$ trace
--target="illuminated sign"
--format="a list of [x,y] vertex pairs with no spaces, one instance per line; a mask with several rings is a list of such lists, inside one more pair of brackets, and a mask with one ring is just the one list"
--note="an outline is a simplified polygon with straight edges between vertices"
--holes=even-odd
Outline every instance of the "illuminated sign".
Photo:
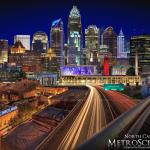
[[62,76],[73,75],[95,75],[97,73],[96,68],[96,66],[63,66],[65,67],[61,67],[61,74]]
[[4,110],[0,111],[0,116],[6,115],[7,114],[13,111],[17,110],[17,106],[13,106],[13,107],[8,108]]
[[58,27],[62,25],[62,20],[60,19],[58,19],[52,22],[52,27]]
[[104,84],[103,88],[105,89],[103,90],[112,90],[119,91],[123,91],[125,87],[124,84]]

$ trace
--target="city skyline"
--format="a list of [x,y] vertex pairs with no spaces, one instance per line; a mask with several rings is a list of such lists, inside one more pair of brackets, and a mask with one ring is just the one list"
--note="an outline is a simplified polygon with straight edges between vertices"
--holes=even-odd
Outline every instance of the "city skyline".
[[[103,2],[95,0],[91,3],[82,1],[78,2],[79,1],[64,1],[64,3],[60,2],[59,5],[54,2],[49,2],[46,0],[44,4],[38,1],[35,3],[31,0],[30,3],[27,1],[20,2],[16,0],[12,2],[7,3],[7,0],[5,2],[3,1],[0,7],[0,12],[1,14],[0,19],[5,21],[2,21],[0,31],[0,39],[9,39],[9,44],[13,44],[13,36],[19,34],[31,34],[31,38],[35,32],[41,30],[45,32],[49,35],[49,33],[52,21],[57,19],[62,18],[64,24],[65,36],[65,42],[67,38],[67,29],[68,19],[69,13],[73,5],[77,5],[78,8],[81,14],[83,27],[82,28],[82,33],[90,25],[95,25],[101,28],[106,28],[109,26],[113,26],[118,35],[121,27],[127,38],[133,35],[136,35],[145,33],[150,34],[149,23],[145,24],[147,20],[148,16],[148,8],[147,10],[148,3],[146,0],[142,1],[135,1],[129,2],[129,0],[120,2],[116,0],[111,1],[107,0]],[[12,15],[9,14],[8,11],[12,13]],[[64,10],[64,5],[66,6]]]
[[0,7],[0,108],[0,150],[47,150],[51,149],[58,150],[79,150],[132,149],[150,149],[150,109],[150,25],[149,16],[150,12],[148,0],[65,0],[61,1],[39,0],[16,0],[10,1],[6,0],[2,0]]

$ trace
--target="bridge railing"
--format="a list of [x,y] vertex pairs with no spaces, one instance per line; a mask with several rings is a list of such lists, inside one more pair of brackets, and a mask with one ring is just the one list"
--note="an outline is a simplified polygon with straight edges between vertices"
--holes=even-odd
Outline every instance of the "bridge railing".
[[105,128],[99,133],[97,134],[86,142],[77,148],[77,150],[88,150],[86,149],[100,150],[109,149],[108,144],[110,140],[111,142],[115,139],[118,139],[123,133],[129,129],[129,128],[148,106],[149,106],[150,102],[150,96],[143,101],[138,104],[133,108],[128,111],[129,112],[124,113],[115,120],[113,121]]

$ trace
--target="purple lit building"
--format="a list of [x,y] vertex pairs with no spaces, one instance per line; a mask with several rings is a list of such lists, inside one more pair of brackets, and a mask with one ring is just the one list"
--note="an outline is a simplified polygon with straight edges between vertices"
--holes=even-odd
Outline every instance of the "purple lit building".
[[61,75],[63,76],[78,75],[96,75],[97,73],[96,66],[90,65],[88,66],[67,66],[61,67]]

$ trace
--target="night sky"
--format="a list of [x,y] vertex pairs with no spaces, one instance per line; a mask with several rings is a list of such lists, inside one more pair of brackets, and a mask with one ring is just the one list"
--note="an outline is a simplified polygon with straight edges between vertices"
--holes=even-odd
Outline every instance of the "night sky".
[[52,0],[1,0],[0,5],[0,39],[9,39],[9,44],[12,44],[13,40],[13,36],[17,34],[29,34],[32,36],[36,31],[40,30],[45,31],[49,37],[49,33],[52,21],[62,17],[64,23],[65,33],[66,34],[68,16],[71,9],[73,5],[77,5],[80,11],[82,18],[83,30],[83,34],[85,29],[89,25],[94,24],[101,28],[105,28],[110,25],[114,27],[115,31],[118,33],[121,27],[124,33],[128,38],[133,35],[141,34],[143,33],[150,34],[150,4],[149,0]]

